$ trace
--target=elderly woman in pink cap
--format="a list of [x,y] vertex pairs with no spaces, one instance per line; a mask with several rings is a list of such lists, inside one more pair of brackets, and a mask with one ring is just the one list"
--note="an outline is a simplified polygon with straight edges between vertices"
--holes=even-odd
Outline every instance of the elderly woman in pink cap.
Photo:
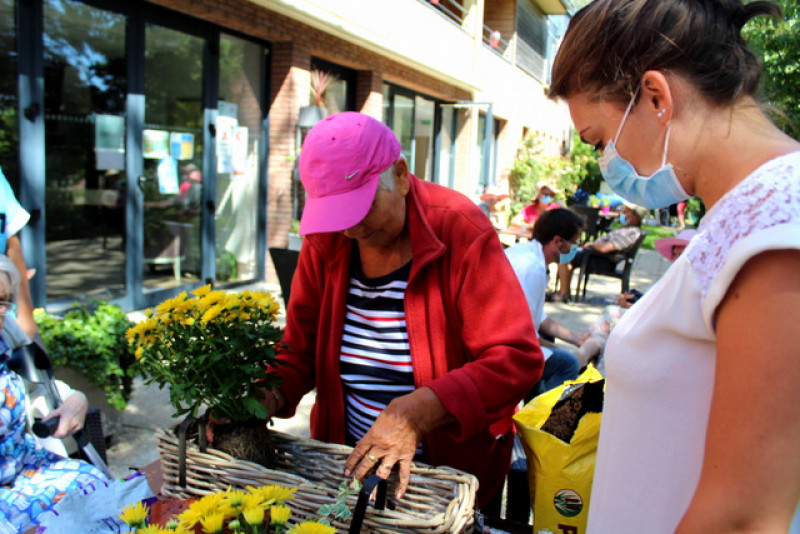
[[395,496],[400,499],[408,486],[412,459],[453,467],[475,474],[479,480],[478,504],[483,508],[499,490],[509,466],[513,440],[511,416],[520,400],[540,378],[544,362],[530,314],[518,313],[527,303],[489,220],[476,204],[457,192],[417,178],[410,173],[397,139],[389,128],[365,114],[346,112],[327,117],[308,133],[298,163],[307,198],[299,230],[305,237],[292,287],[279,365],[273,369],[282,377],[279,393],[266,399],[268,411],[278,417],[291,417],[303,395],[316,387],[316,402],[311,418],[312,438],[355,446],[345,465],[345,475],[361,478],[373,470],[384,479],[396,468],[400,477]]

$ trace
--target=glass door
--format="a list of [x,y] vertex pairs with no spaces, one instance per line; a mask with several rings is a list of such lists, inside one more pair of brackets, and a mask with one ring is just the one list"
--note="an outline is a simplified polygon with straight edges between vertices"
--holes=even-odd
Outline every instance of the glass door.
[[46,289],[48,301],[70,304],[79,297],[111,300],[125,295],[125,202],[125,127],[127,68],[125,45],[126,17],[77,2],[58,0],[44,1],[44,53],[45,189]]
[[[6,75],[0,83],[0,119],[6,131],[0,133],[0,166],[32,207],[29,227],[36,226],[26,243],[36,259],[37,304],[58,311],[80,300],[103,299],[131,309],[143,308],[212,277],[219,282],[252,280],[263,276],[265,262],[267,127],[264,101],[268,47],[220,32],[216,27],[146,3],[88,2],[77,0],[41,0],[41,9],[19,9],[28,3],[0,0],[0,49],[8,51],[0,68]],[[15,14],[26,28],[42,27],[41,47],[34,39],[23,40],[17,57]],[[15,102],[16,83],[27,76],[43,77],[42,89],[34,87]],[[17,138],[13,135],[20,127],[14,110],[25,105],[27,129]],[[27,166],[16,165],[16,153],[35,155],[19,159]]]
[[220,37],[220,69],[217,117],[215,220],[215,266],[216,280],[224,282],[252,279],[257,275],[260,253],[258,243],[259,202],[263,202],[259,187],[263,145],[261,147],[263,75],[267,51],[263,46],[223,33]]
[[200,243],[204,185],[203,106],[203,63],[205,40],[173,29],[146,23],[145,30],[144,86],[144,127],[142,133],[143,173],[136,179],[143,194],[143,263],[142,284],[144,292],[178,287],[200,277],[202,253]]
[[393,105],[392,122],[391,126],[401,145],[402,152],[408,163],[410,169],[414,169],[415,148],[414,137],[414,98],[403,94],[395,93],[392,103]]

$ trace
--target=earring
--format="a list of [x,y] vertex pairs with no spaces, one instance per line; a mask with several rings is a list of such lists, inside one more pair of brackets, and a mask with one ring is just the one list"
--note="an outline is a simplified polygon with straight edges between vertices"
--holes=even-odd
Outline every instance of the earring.
[[667,109],[663,108],[657,113],[657,118],[663,118],[666,113]]

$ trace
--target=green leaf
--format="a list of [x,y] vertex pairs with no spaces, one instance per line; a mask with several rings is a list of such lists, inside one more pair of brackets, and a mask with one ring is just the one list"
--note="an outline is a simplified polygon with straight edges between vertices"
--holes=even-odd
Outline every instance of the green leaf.
[[270,415],[265,407],[262,403],[255,399],[251,397],[247,397],[244,399],[244,403],[249,412],[254,416],[260,419],[266,419]]

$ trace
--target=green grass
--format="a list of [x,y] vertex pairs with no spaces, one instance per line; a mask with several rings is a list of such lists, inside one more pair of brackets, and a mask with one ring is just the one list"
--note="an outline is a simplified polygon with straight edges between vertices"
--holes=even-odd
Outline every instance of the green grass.
[[657,239],[667,237],[674,237],[676,233],[674,228],[661,226],[642,225],[642,229],[648,233],[640,248],[654,250],[654,241]]
[[[648,233],[641,246],[642,249],[654,250],[654,241],[657,239],[667,237],[675,237],[676,233],[675,229],[670,227],[646,225],[642,225],[642,229]],[[616,229],[620,227],[619,224],[614,224],[611,229]]]

